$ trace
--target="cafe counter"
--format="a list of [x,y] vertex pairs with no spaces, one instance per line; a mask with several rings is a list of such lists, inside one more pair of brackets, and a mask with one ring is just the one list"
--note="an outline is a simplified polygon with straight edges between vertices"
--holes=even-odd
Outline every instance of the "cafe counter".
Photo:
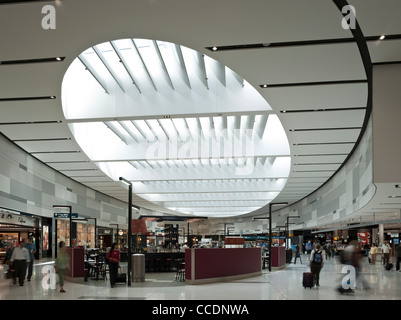
[[240,279],[257,276],[262,274],[261,252],[261,248],[201,248],[197,249],[185,249],[185,282],[188,284],[200,284],[227,281]]

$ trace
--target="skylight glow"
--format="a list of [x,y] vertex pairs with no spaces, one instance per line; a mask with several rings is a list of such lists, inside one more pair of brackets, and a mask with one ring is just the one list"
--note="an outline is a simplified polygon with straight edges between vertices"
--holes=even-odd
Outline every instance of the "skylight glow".
[[225,217],[242,215],[263,207],[275,198],[285,185],[290,171],[290,151],[286,135],[278,118],[257,90],[234,72],[219,62],[191,49],[167,42],[142,39],[123,39],[100,44],[86,50],[71,64],[63,80],[62,97],[64,114],[77,141],[87,155],[103,172],[116,181],[122,176],[132,181],[136,194],[151,203],[171,210],[196,216]]

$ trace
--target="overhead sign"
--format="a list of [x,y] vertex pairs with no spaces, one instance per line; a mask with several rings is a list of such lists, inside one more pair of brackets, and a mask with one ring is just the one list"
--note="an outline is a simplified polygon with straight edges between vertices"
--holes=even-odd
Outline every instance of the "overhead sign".
[[13,214],[7,211],[1,210],[0,211],[0,223],[7,224],[12,224],[28,226],[35,226],[35,222],[34,218],[29,216],[16,214]]
[[[70,214],[68,213],[54,213],[54,218],[70,218]],[[72,213],[72,218],[78,218],[78,213]]]

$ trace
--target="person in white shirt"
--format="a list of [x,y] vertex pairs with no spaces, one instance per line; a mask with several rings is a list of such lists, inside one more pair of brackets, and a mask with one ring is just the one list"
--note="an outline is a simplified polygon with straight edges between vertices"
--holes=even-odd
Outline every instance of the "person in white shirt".
[[23,286],[26,273],[27,263],[31,262],[30,261],[30,256],[29,252],[24,246],[24,241],[20,241],[19,246],[15,248],[14,247],[13,253],[10,260],[14,263],[14,267],[16,272],[16,276],[19,280],[19,286]]
[[390,249],[390,247],[387,241],[382,244],[383,261],[383,265],[385,265],[389,263]]

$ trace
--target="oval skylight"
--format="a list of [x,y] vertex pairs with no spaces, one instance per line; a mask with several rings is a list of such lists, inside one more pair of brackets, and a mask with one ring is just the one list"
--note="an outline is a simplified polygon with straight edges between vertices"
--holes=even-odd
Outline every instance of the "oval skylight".
[[201,53],[173,43],[141,39],[123,39],[100,44],[86,50],[75,59],[66,72],[62,86],[63,111],[76,140],[87,155],[103,172],[116,181],[121,177],[131,180],[135,194],[153,203],[180,213],[211,217],[227,217],[245,214],[263,207],[276,197],[285,185],[290,171],[290,152],[287,138],[280,121],[258,91],[237,74],[219,62]]

